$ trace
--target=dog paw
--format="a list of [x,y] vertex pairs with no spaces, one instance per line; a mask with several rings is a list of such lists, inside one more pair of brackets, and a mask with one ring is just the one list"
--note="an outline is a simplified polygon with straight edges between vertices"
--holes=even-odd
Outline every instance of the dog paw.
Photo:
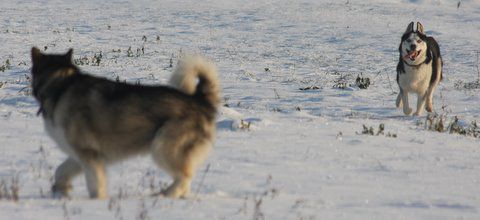
[[108,199],[108,196],[105,194],[90,194],[90,197],[91,199],[104,200]]
[[403,111],[405,115],[410,116],[411,115],[413,110],[411,109],[413,108],[404,108]]
[[161,196],[169,198],[177,198],[184,199],[189,197],[190,191],[188,188],[179,187],[175,186],[171,186],[166,189],[161,191]]
[[70,198],[69,193],[72,189],[72,186],[70,185],[63,186],[59,185],[53,185],[51,189],[52,198],[56,199],[69,198]]
[[71,198],[68,192],[54,191],[51,192],[51,197],[54,199],[69,199]]
[[414,114],[412,115],[417,116],[421,116],[422,115],[424,111],[423,112],[423,108],[418,108]]
[[56,191],[52,191],[51,197],[54,199],[62,199],[66,198],[68,199],[71,197],[67,194]]

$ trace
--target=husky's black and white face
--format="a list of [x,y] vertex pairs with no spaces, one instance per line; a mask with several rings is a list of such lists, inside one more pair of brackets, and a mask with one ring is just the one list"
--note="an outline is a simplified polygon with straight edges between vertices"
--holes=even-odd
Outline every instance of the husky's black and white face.
[[407,64],[412,65],[417,65],[423,63],[427,58],[427,52],[428,46],[426,40],[426,36],[423,30],[423,26],[418,21],[417,26],[417,31],[413,31],[413,22],[408,26],[406,31],[402,37],[400,48],[401,57]]

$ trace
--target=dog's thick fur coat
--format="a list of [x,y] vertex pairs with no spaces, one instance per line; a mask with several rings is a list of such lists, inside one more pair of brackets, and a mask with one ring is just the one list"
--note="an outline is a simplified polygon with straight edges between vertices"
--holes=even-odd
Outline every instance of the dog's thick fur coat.
[[32,47],[32,80],[33,94],[40,104],[39,114],[43,114],[46,130],[68,157],[55,171],[55,182],[52,188],[54,195],[67,197],[71,187],[72,178],[83,172],[85,176],[90,198],[107,198],[106,165],[138,154],[150,153],[157,164],[173,177],[173,183],[162,193],[166,196],[176,198],[185,196],[189,193],[191,181],[197,168],[204,160],[213,143],[215,135],[215,120],[219,98],[219,85],[214,65],[199,57],[191,57],[180,62],[171,79],[172,86],[145,86],[116,82],[82,73],[72,62],[72,49],[63,55],[41,53],[39,49]]
[[414,31],[414,22],[411,22],[402,36],[399,48],[399,61],[397,67],[397,81],[400,91],[396,101],[397,108],[403,107],[404,114],[408,115],[412,115],[412,110],[409,106],[408,93],[417,93],[417,111],[413,114],[418,116],[423,113],[424,107],[429,112],[433,112],[433,94],[436,87],[442,78],[442,71],[443,63],[438,44],[434,38],[426,36],[423,26],[420,22],[417,22],[417,31]]

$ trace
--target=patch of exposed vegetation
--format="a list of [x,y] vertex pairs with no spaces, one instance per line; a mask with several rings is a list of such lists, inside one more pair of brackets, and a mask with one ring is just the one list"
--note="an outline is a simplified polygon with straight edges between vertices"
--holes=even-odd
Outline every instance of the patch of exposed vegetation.
[[317,90],[321,89],[321,87],[315,86],[309,86],[300,88],[298,89],[302,91],[311,90]]
[[347,76],[345,75],[340,75],[340,77],[338,77],[335,81],[334,79],[334,83],[333,88],[341,89],[345,89],[349,86],[347,80]]
[[353,74],[341,74],[338,78],[334,80],[334,83],[333,88],[341,89],[345,89],[349,87],[355,87],[355,86],[361,89],[366,89],[371,85],[371,81],[369,77],[364,77],[363,74],[359,74],[355,79],[355,83],[351,83],[351,80],[353,80]]
[[461,80],[457,80],[454,84],[454,88],[459,90],[463,89],[468,90],[476,89],[480,89],[480,80],[477,79],[477,80],[469,82],[465,82]]
[[388,133],[385,134],[385,127],[384,123],[380,123],[376,132],[372,126],[369,127],[364,124],[361,126],[363,126],[363,130],[360,132],[356,132],[356,134],[368,135],[375,136],[383,136],[395,138],[397,137],[397,134],[388,132]]
[[19,175],[17,174],[12,176],[9,180],[2,179],[0,182],[0,200],[4,199],[7,200],[17,202],[19,199],[19,192],[20,188],[19,183]]
[[355,84],[361,89],[366,89],[370,86],[371,82],[370,84],[370,78],[366,77],[365,77],[358,75],[356,79],[356,80]]
[[478,138],[480,138],[480,127],[476,121],[471,122],[466,125],[460,122],[458,116],[453,116],[455,117],[448,119],[444,114],[438,115],[440,114],[429,114],[425,121],[425,129],[428,130],[443,133],[456,134]]
[[11,69],[11,64],[9,59],[7,59],[1,67],[0,65],[0,70],[1,72],[5,72],[7,70]]
[[145,49],[143,45],[141,48],[136,48],[135,52],[130,45],[130,47],[127,49],[126,54],[127,52],[127,57],[140,57],[140,56],[145,54]]
[[79,66],[84,65],[99,66],[102,61],[103,57],[103,55],[102,51],[99,52],[94,54],[92,57],[84,56],[73,60],[74,64]]
[[240,130],[243,130],[250,131],[251,123],[252,122],[247,122],[242,119],[240,122],[239,127]]

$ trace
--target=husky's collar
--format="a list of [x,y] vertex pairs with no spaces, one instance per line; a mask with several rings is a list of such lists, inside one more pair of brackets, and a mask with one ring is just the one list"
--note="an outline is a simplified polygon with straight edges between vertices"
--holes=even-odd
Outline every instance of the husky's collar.
[[413,65],[408,63],[407,63],[405,59],[402,59],[402,62],[408,66],[414,67],[418,67],[423,64],[426,63],[427,63],[428,58],[424,58],[426,59],[422,62],[418,64]]

